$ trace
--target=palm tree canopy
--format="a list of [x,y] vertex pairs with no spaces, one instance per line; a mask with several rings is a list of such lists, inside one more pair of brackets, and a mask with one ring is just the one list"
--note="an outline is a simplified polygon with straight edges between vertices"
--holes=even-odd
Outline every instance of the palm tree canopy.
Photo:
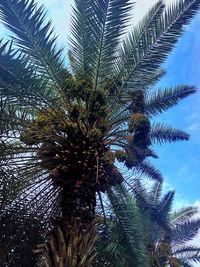
[[90,222],[95,218],[96,192],[102,204],[101,192],[112,192],[112,187],[121,184],[125,179],[120,169],[116,166],[116,162],[122,162],[126,168],[147,175],[153,180],[162,181],[162,175],[146,158],[157,156],[150,146],[155,142],[161,143],[187,140],[189,136],[181,130],[162,124],[151,125],[150,118],[167,110],[195,91],[193,86],[183,85],[151,93],[153,86],[163,75],[162,64],[174,46],[184,29],[200,7],[200,0],[181,0],[167,8],[163,1],[159,1],[152,8],[142,22],[127,32],[127,27],[134,4],[128,0],[75,0],[72,17],[69,57],[69,68],[65,66],[63,49],[58,46],[51,20],[47,22],[45,9],[33,0],[0,0],[0,19],[11,33],[11,41],[0,40],[0,161],[0,173],[5,177],[14,177],[13,182],[5,208],[12,210],[20,203],[25,204],[27,208],[44,217],[48,221],[60,216],[70,221],[75,217],[86,223]]

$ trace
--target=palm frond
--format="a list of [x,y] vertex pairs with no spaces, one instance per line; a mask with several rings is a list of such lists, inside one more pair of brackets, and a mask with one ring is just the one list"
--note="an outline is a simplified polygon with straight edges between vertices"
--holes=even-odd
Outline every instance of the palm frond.
[[159,181],[156,181],[152,186],[151,188],[151,192],[152,198],[155,203],[160,201],[161,195],[162,195],[163,183]]
[[168,220],[170,219],[170,215],[169,215],[172,209],[173,202],[175,194],[175,191],[170,191],[166,193],[163,197],[159,205],[160,212],[161,211],[164,215],[165,213],[167,217],[168,215]]
[[45,23],[45,16],[46,14],[43,6],[39,7],[34,1],[22,0],[13,1],[15,0],[0,0],[0,19],[8,29],[12,31],[14,35],[13,38],[15,44],[26,56],[28,60],[37,67],[37,72],[39,72],[55,86],[58,90],[62,91],[62,84],[61,75],[63,68],[63,62],[61,59],[61,55],[62,49],[58,50],[55,43],[57,38],[54,35],[53,30],[51,25],[51,21]]
[[158,115],[162,113],[168,109],[175,106],[176,105],[182,100],[186,97],[196,92],[196,91],[195,87],[191,86],[181,85],[179,86],[174,87],[176,88],[168,88],[163,90],[159,90],[150,94],[146,96],[145,105],[145,113],[149,116],[154,116]]
[[180,244],[184,244],[187,242],[192,240],[197,234],[200,228],[200,220],[198,219],[193,219],[184,223],[175,225],[175,226],[172,231],[172,243],[175,247],[176,244],[182,245]]
[[163,11],[165,5],[164,4],[162,0],[156,3],[149,12],[147,16],[144,19],[138,26],[138,28],[134,28],[133,30],[127,37],[124,41],[121,50],[119,54],[118,60],[116,63],[116,68],[118,71],[118,75],[122,76],[124,80],[128,76],[131,71],[132,65],[135,60],[134,56],[136,56],[135,53],[146,40],[146,35],[149,35],[154,27],[156,22],[160,17]]
[[86,76],[90,74],[91,70],[90,64],[92,56],[92,39],[94,35],[91,22],[95,19],[92,14],[92,8],[90,0],[75,0],[75,6],[73,7],[72,24],[71,28],[72,36],[70,40],[70,46],[71,50],[69,52],[69,58],[72,70],[73,70],[74,74],[84,75]]
[[94,13],[97,18],[96,27],[96,33],[97,37],[95,46],[97,47],[97,52],[94,59],[95,70],[94,77],[94,85],[95,91],[99,84],[100,84],[110,77],[113,71],[112,66],[115,59],[117,50],[120,40],[121,35],[123,34],[126,28],[128,20],[130,17],[128,13],[132,7],[133,4],[130,3],[130,0],[116,0],[118,1],[110,0],[101,0],[99,1],[95,1],[94,6]]
[[49,105],[53,103],[56,105],[57,98],[54,93],[51,89],[47,87],[47,82],[44,76],[40,77],[37,72],[36,68],[31,65],[26,58],[22,53],[18,53],[14,48],[12,42],[4,42],[1,39],[0,44],[0,93],[1,97],[5,102],[5,100],[14,106],[28,106],[37,107],[43,105]]
[[[163,231],[163,229],[168,230],[170,229],[170,226],[167,213],[163,213],[160,208],[161,204],[161,202],[159,198],[155,199],[153,195],[154,192],[152,191],[153,187],[150,191],[138,180],[136,180],[133,184],[131,188],[133,195],[140,210],[143,215],[146,219],[150,220],[148,227],[152,227],[152,231],[156,229],[157,230],[161,228]],[[148,233],[153,236],[153,231],[152,233]],[[160,189],[158,190],[157,188],[158,192]]]
[[179,223],[183,223],[191,219],[191,217],[195,215],[196,213],[197,215],[198,209],[195,207],[186,207],[172,213],[170,217],[170,221],[172,225],[179,224]]
[[132,201],[122,187],[118,186],[114,189],[110,189],[107,191],[108,197],[110,201],[114,211],[119,221],[121,230],[123,233],[125,239],[124,239],[127,244],[127,248],[129,251],[132,259],[134,259],[134,262],[136,266],[148,266],[147,258],[145,256],[145,250],[143,246],[141,234],[142,234],[140,226],[140,217],[137,208],[134,204],[133,199]]
[[154,167],[149,161],[145,161],[139,164],[139,165],[134,167],[134,171],[136,175],[137,174],[143,175],[148,178],[149,178],[154,181],[157,181],[162,182],[163,180],[162,174],[161,174],[159,170]]
[[136,40],[141,36],[141,30],[137,28],[132,30],[131,34],[128,37],[125,42],[133,51],[131,51],[131,56],[128,55],[129,63],[126,73],[124,77],[123,88],[143,88],[143,85],[147,84],[151,82],[152,74],[158,69],[174,46],[184,29],[184,25],[188,24],[193,16],[197,13],[200,3],[198,0],[188,0],[186,1],[182,0],[175,3],[168,8],[165,8],[163,15],[159,16],[149,31],[145,31],[144,35],[143,42],[139,43],[133,50]]
[[17,54],[17,51],[13,49],[13,47],[12,42],[7,41],[5,42],[4,43],[2,38],[0,41],[0,71],[1,81],[13,85],[15,84],[22,85],[26,84],[26,86],[30,84],[30,79],[33,74],[35,70],[29,66],[28,66],[27,62],[21,54]]
[[166,142],[175,142],[179,141],[188,140],[189,139],[189,135],[181,130],[174,128],[168,125],[158,123],[154,123],[151,127],[151,131],[150,135],[151,141],[155,143],[162,144]]
[[[153,72],[151,76],[151,80],[145,87],[144,85],[143,90],[147,90],[146,91],[153,88],[153,86],[154,86],[165,76],[166,72],[164,69],[161,68]],[[146,96],[146,93],[145,94]]]
[[200,260],[200,247],[193,246],[189,245],[185,245],[187,246],[184,246],[180,248],[175,248],[173,251],[173,255],[180,259],[185,260],[183,259],[199,262]]
[[74,71],[80,73],[84,74],[88,77],[90,73],[95,90],[99,82],[110,74],[111,74],[111,68],[120,39],[120,37],[124,31],[129,18],[128,13],[132,6],[129,0],[124,1],[120,0],[117,1],[109,0],[91,1],[85,0],[86,1],[75,0],[75,7],[73,11],[72,24],[72,32],[70,58]]

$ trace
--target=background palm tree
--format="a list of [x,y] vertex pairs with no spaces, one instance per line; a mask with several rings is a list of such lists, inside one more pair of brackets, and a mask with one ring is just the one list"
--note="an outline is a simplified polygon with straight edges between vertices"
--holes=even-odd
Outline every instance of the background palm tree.
[[[167,266],[174,267],[183,267],[194,266],[191,264],[200,262],[200,247],[192,245],[190,241],[199,233],[200,225],[200,219],[193,217],[199,212],[197,208],[191,207],[182,208],[176,212],[172,211],[172,207],[174,196],[174,191],[169,191],[162,197],[162,184],[157,182],[152,186],[148,188],[136,180],[132,188],[132,192],[128,192],[122,187],[115,188],[115,196],[111,196],[113,204],[118,206],[118,212],[115,212],[112,217],[107,217],[107,226],[101,233],[101,237],[98,243],[98,254],[95,262],[95,266],[133,266],[135,263],[135,258],[132,254],[134,250],[130,245],[132,241],[139,242],[135,238],[137,230],[131,233],[130,226],[136,226],[135,229],[139,229],[143,236],[138,236],[146,249],[146,253],[149,258],[149,266],[156,267],[163,267]],[[121,216],[115,216],[119,212]],[[116,198],[117,196],[120,200],[120,202]],[[130,214],[134,214],[133,218]]]
[[[48,245],[42,245],[37,249],[42,253],[41,266],[90,266],[94,255],[93,245],[97,237],[98,219],[95,218],[96,192],[102,205],[103,201],[101,194],[107,191],[112,198],[112,186],[123,183],[124,177],[115,164],[116,160],[123,162],[128,169],[147,174],[153,179],[162,180],[160,173],[150,164],[144,160],[148,157],[157,157],[151,147],[152,142],[187,140],[189,136],[180,130],[158,124],[151,127],[150,118],[176,104],[181,99],[196,91],[193,86],[180,86],[150,95],[150,89],[164,74],[160,67],[182,32],[183,28],[197,11],[200,5],[200,0],[181,1],[167,9],[161,0],[150,11],[144,21],[124,36],[133,4],[127,0],[102,0],[98,1],[76,0],[73,12],[69,55],[70,67],[66,69],[62,54],[62,49],[58,49],[51,22],[46,22],[44,8],[36,5],[35,1],[21,0],[0,0],[0,19],[12,33],[12,42],[1,41],[0,50],[0,70],[1,116],[2,120],[0,149],[1,153],[1,170],[7,174],[9,170],[19,181],[10,194],[6,209],[13,210],[20,203],[30,211],[43,216],[47,227],[55,226],[49,235]],[[138,253],[136,262],[141,266],[147,266],[147,260]],[[86,258],[82,247],[89,252]]]

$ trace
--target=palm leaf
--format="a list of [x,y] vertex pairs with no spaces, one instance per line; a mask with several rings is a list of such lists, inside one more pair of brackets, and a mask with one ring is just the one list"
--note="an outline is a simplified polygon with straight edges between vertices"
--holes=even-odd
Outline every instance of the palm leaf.
[[180,244],[178,245],[184,244],[187,242],[192,240],[197,234],[200,228],[200,220],[198,219],[192,219],[194,220],[186,221],[186,222],[181,224],[177,224],[173,229],[172,234],[172,243],[173,245]]
[[145,251],[142,242],[140,223],[140,219],[137,208],[136,207],[133,202],[127,194],[123,187],[117,186],[114,190],[110,189],[107,191],[108,197],[110,201],[114,211],[119,221],[121,230],[123,233],[125,240],[124,242],[127,243],[127,249],[129,250],[131,257],[134,261],[135,266],[148,266],[147,260],[145,256]]
[[39,104],[40,108],[42,102],[44,107],[44,105],[49,105],[53,103],[56,105],[57,98],[54,92],[47,87],[47,83],[46,78],[38,76],[36,68],[29,64],[29,63],[24,55],[18,53],[13,47],[12,42],[4,42],[1,39],[0,44],[0,78],[1,76],[0,85],[0,92],[1,98],[7,101],[10,105],[27,106],[37,107]]
[[163,186],[162,182],[156,181],[152,187],[151,192],[151,197],[152,201],[156,202],[155,203],[160,201],[161,196],[162,192],[162,188]]
[[162,213],[167,215],[169,220],[170,217],[169,214],[170,214],[172,207],[173,202],[175,194],[175,191],[170,191],[166,193],[163,197],[160,204],[159,205],[160,210]]
[[174,88],[170,88],[162,90],[159,90],[148,95],[147,96],[145,102],[145,113],[149,116],[155,116],[160,114],[170,108],[176,105],[183,99],[191,94],[195,93],[196,91],[195,87],[191,86],[179,85],[181,86],[177,86]]
[[26,59],[25,61],[23,57],[20,53],[18,56],[16,52],[13,48],[12,42],[6,41],[8,42],[3,42],[3,40],[0,40],[0,69],[1,81],[13,85],[17,84],[20,85],[26,85],[26,88],[31,82],[31,77],[34,73],[35,70],[29,66],[28,65]]
[[115,67],[118,72],[117,74],[125,78],[131,71],[132,65],[134,60],[133,57],[135,52],[141,45],[145,40],[147,33],[150,34],[152,30],[155,26],[156,21],[159,19],[162,14],[163,10],[165,6],[163,2],[163,0],[160,0],[153,6],[144,19],[138,26],[138,27],[133,29],[133,30],[127,37],[124,41],[117,61],[116,62],[116,67]]
[[[157,192],[157,199],[155,199],[154,190],[153,192],[154,187],[149,190],[138,180],[136,180],[133,184],[131,188],[132,191],[135,199],[139,208],[141,212],[145,218],[150,219],[151,223],[148,221],[148,226],[149,228],[158,230],[160,227],[163,231],[163,229],[168,230],[170,229],[170,226],[168,218],[168,214],[163,212],[160,208],[161,204],[161,202],[158,196],[161,193],[158,193],[161,189],[156,188]],[[155,183],[161,185],[161,183],[157,182],[159,183]],[[152,233],[148,233],[153,235],[153,231]]]
[[71,50],[69,52],[69,56],[71,67],[74,73],[75,74],[84,75],[86,76],[90,74],[91,70],[90,64],[92,57],[92,39],[94,35],[91,22],[93,18],[92,13],[92,8],[90,0],[75,0],[75,6],[73,7],[72,24],[71,28],[72,36],[70,40],[70,46]]
[[162,144],[166,142],[175,142],[179,141],[188,140],[189,139],[189,135],[186,133],[178,129],[176,129],[170,126],[158,123],[154,123],[151,127],[151,131],[150,135],[151,141],[160,144]]
[[52,83],[56,86],[58,90],[62,91],[62,86],[61,73],[63,69],[63,62],[60,57],[62,49],[57,50],[55,42],[57,38],[54,36],[51,24],[51,21],[45,23],[45,15],[44,6],[38,7],[34,0],[30,1],[26,0],[0,0],[0,18],[6,27],[13,32],[14,36],[14,42],[27,57],[37,68],[37,72],[39,72]]
[[[166,72],[164,69],[161,68],[157,70],[152,74],[151,80],[146,86],[146,88],[144,85],[143,90],[145,90],[152,89],[153,87],[154,86],[165,76]],[[146,97],[146,92],[145,95]]]
[[112,65],[116,57],[117,50],[120,40],[121,35],[123,34],[126,28],[128,20],[130,17],[128,14],[131,8],[132,8],[132,4],[130,4],[130,0],[101,0],[99,1],[95,1],[94,6],[94,12],[97,18],[97,28],[96,30],[97,38],[96,42],[97,52],[94,59],[95,70],[94,77],[94,82],[95,82],[94,86],[95,90],[98,86],[98,85],[105,81],[112,73]]
[[183,259],[190,261],[196,262],[200,262],[200,248],[198,247],[193,246],[189,245],[185,245],[187,246],[184,246],[180,248],[175,248],[173,251],[173,255],[182,260],[185,260]]
[[[125,77],[124,76],[123,88],[143,88],[143,85],[151,83],[152,74],[158,69],[174,46],[183,30],[185,25],[189,23],[191,19],[196,13],[200,5],[200,2],[197,0],[186,0],[188,1],[181,0],[172,5],[168,8],[166,8],[162,16],[159,17],[155,22],[153,27],[151,27],[151,31],[146,31],[145,34],[144,41],[142,42],[132,51],[131,56],[127,56],[130,60]],[[126,41],[130,48],[134,47],[135,40],[139,38],[141,34],[140,30],[136,29],[131,32]]]
[[95,90],[99,82],[110,74],[112,69],[111,68],[120,39],[120,37],[124,31],[129,18],[128,13],[133,5],[128,2],[131,0],[116,0],[118,1],[110,0],[91,1],[85,0],[85,1],[75,0],[75,7],[73,11],[72,26],[72,32],[70,58],[71,64],[76,73],[84,73],[87,77],[91,76]]
[[163,178],[159,170],[154,167],[150,162],[146,161],[144,161],[134,168],[135,175],[136,174],[138,174],[143,175],[148,178],[152,179],[154,181],[162,182],[163,180]]
[[186,222],[187,221],[193,216],[196,214],[197,214],[198,210],[196,207],[186,207],[172,213],[170,217],[171,217],[170,220],[171,224],[173,225]]

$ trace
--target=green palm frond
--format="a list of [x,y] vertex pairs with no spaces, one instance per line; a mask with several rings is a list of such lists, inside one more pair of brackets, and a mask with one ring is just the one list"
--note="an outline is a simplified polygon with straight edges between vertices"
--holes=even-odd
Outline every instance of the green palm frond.
[[20,107],[18,106],[37,108],[42,105],[45,106],[52,104],[56,105],[57,99],[54,92],[47,87],[47,82],[43,76],[41,78],[38,74],[35,67],[34,67],[28,62],[26,57],[22,54],[18,53],[14,48],[12,42],[4,42],[1,39],[0,44],[0,74],[1,78],[0,83],[0,90],[1,98],[5,100],[13,106]]
[[[168,230],[170,229],[170,225],[169,221],[168,214],[166,211],[165,214],[161,208],[160,208],[162,204],[160,197],[161,197],[161,183],[157,182],[155,182],[154,186],[150,189],[145,187],[139,180],[136,180],[132,185],[131,189],[133,194],[133,196],[136,201],[138,207],[143,215],[147,220],[147,225],[145,226],[149,227],[153,230],[163,229]],[[155,186],[157,191],[154,192]],[[146,222],[143,223],[146,224]]]
[[180,259],[184,260],[184,259],[195,262],[200,262],[200,247],[193,246],[191,245],[186,245],[188,246],[183,246],[180,248],[175,248],[173,252],[173,256],[174,255]]
[[130,17],[128,14],[131,9],[133,4],[130,3],[130,0],[99,0],[101,1],[96,1],[94,9],[96,11],[95,14],[97,18],[97,32],[96,32],[98,39],[96,40],[97,52],[94,59],[95,70],[94,77],[94,88],[96,89],[99,85],[108,80],[113,71],[112,67],[113,63],[116,58],[116,54],[118,46],[120,42],[120,38],[126,29],[128,20]]
[[[149,90],[151,90],[155,84],[159,82],[166,73],[167,72],[163,69],[161,68],[159,69],[154,71],[151,75],[151,81],[147,84],[143,85],[142,90],[142,91],[144,95],[144,100],[147,93],[146,91]],[[118,91],[118,96],[120,101],[122,101],[122,103],[130,103],[128,102],[132,100],[130,93],[131,90],[132,92],[132,89],[128,91],[125,91],[121,89],[119,90]],[[137,92],[137,87],[136,90]],[[134,94],[134,89],[133,92]]]
[[[140,226],[140,216],[138,212],[137,208],[134,204],[133,200],[130,197],[126,192],[123,187],[117,186],[114,190],[110,189],[107,191],[108,197],[110,201],[115,214],[116,214],[118,221],[119,219],[120,228],[123,233],[124,237],[124,243],[129,251],[130,255],[130,259],[134,259],[135,266],[148,266],[148,262],[145,256],[145,250],[143,246],[142,239],[142,234]],[[132,265],[127,265],[130,266]]]
[[151,82],[152,74],[158,69],[174,46],[178,39],[184,28],[183,26],[187,24],[196,13],[200,5],[200,2],[197,0],[190,0],[184,1],[182,0],[175,3],[168,8],[165,8],[163,14],[158,17],[155,21],[150,29],[144,32],[143,42],[140,42],[133,50],[135,42],[141,37],[141,32],[140,28],[133,29],[131,33],[127,38],[125,42],[125,52],[127,46],[129,47],[128,52],[131,51],[130,55],[127,53],[127,58],[129,62],[126,73],[124,77],[123,88],[143,88],[143,86]]
[[173,202],[175,194],[175,191],[170,191],[166,193],[163,197],[160,204],[159,205],[160,210],[164,215],[165,213],[167,217],[168,215],[168,219],[170,219],[170,215],[169,215],[172,209]]
[[[153,88],[153,86],[154,86],[165,76],[166,72],[164,69],[161,68],[157,70],[153,73],[155,74],[152,74],[151,81],[147,85],[143,87],[143,90],[148,90]],[[146,91],[144,95],[146,96]]]
[[139,182],[141,181],[135,181],[132,186],[131,189],[135,199],[138,207],[143,215],[144,216],[145,216],[152,219],[155,223],[157,222],[160,226],[165,227],[165,223],[164,221],[160,221],[160,218],[158,209],[156,207],[157,203],[151,201],[151,195],[150,195],[148,190]]
[[156,182],[152,185],[151,194],[151,198],[154,203],[159,202],[161,198],[163,186],[163,183],[158,181]]
[[15,1],[13,0],[0,0],[0,19],[9,30],[11,30],[14,35],[13,38],[15,44],[26,56],[27,60],[30,60],[33,65],[37,68],[37,72],[39,72],[50,82],[59,90],[62,91],[62,84],[61,75],[63,68],[63,60],[61,59],[61,55],[62,49],[58,50],[55,43],[57,38],[54,35],[53,30],[51,25],[51,21],[45,23],[45,16],[46,14],[43,6],[39,7],[34,1],[20,0]]
[[196,207],[186,207],[172,213],[170,217],[170,221],[172,225],[176,224],[183,223],[188,220],[193,216],[196,214],[197,214],[198,210]]
[[112,65],[116,55],[116,50],[120,41],[120,38],[125,29],[129,18],[128,14],[133,4],[130,4],[130,0],[124,0],[126,1],[119,0],[115,1],[111,0],[89,1],[85,0],[85,1],[76,0],[75,5],[72,23],[72,32],[70,57],[73,68],[76,72],[84,74],[92,79],[95,91],[99,83],[105,82],[112,73]]
[[172,231],[172,242],[173,246],[178,245],[176,244],[182,245],[189,241],[191,241],[197,234],[200,228],[200,220],[198,219],[192,219],[180,224],[176,224]]
[[125,80],[131,71],[132,66],[133,68],[133,63],[135,60],[134,56],[136,57],[135,51],[137,51],[140,47],[143,42],[145,42],[146,36],[146,35],[151,33],[152,30],[155,26],[156,21],[158,20],[162,13],[165,5],[164,4],[162,0],[157,2],[149,12],[145,19],[143,20],[141,24],[139,24],[138,28],[134,28],[132,32],[128,35],[123,44],[121,50],[119,54],[118,60],[116,63],[116,68],[118,71],[118,75],[122,76]]
[[188,140],[189,139],[189,135],[181,130],[174,128],[168,125],[158,123],[154,123],[151,127],[151,134],[150,132],[151,141],[155,143],[162,144],[166,142],[175,142],[179,141]]
[[179,85],[181,86],[177,86],[174,88],[168,88],[163,90],[159,90],[150,94],[146,96],[145,105],[145,113],[149,116],[155,116],[160,114],[170,108],[173,107],[178,104],[181,100],[185,98],[191,94],[195,93],[196,91],[195,87],[191,86]]
[[[9,139],[10,138],[16,139],[17,137],[17,133],[21,132],[33,116],[25,109],[23,109],[23,106],[15,105],[15,103],[14,102],[9,100],[9,98],[3,99],[1,95],[0,104],[0,134],[1,138],[0,143],[1,145],[6,143]],[[0,93],[2,93],[1,89],[0,88]]]
[[162,174],[161,174],[159,170],[148,161],[144,161],[134,168],[134,170],[135,174],[139,174],[148,178],[154,181],[157,181],[162,182],[163,180]]
[[9,84],[13,85],[17,84],[18,85],[22,85],[26,84],[26,88],[31,82],[30,80],[35,71],[34,67],[29,66],[27,61],[24,59],[23,55],[17,53],[17,51],[13,49],[13,47],[12,42],[6,41],[8,42],[3,42],[3,40],[0,40],[0,57],[1,59],[0,64],[0,68],[1,82],[9,83]]
[[0,211],[7,205],[12,202],[12,201],[17,195],[18,190],[20,181],[17,175],[17,173],[14,175],[11,171],[10,169],[6,168],[7,169],[0,167]]
[[92,16],[92,8],[90,0],[75,0],[75,5],[73,8],[72,25],[71,27],[72,37],[70,40],[70,46],[71,50],[69,52],[69,58],[72,70],[73,70],[74,74],[84,75],[86,76],[91,74],[91,67],[90,65],[93,54],[93,49],[92,45],[93,45],[92,39],[95,38],[92,27],[95,22],[91,23],[94,19]]
[[[122,37],[128,25],[130,11],[133,5],[130,0],[75,0],[72,21],[72,33],[69,56],[71,66],[70,73],[66,68],[61,54],[62,50],[57,48],[51,21],[46,21],[44,7],[36,5],[36,0],[0,0],[0,20],[12,33],[12,42],[0,41],[0,198],[0,229],[2,216],[9,214],[12,218],[19,213],[19,229],[26,224],[22,207],[26,207],[25,213],[40,215],[49,230],[53,221],[63,224],[61,228],[70,239],[78,242],[78,238],[74,237],[68,226],[74,223],[74,232],[78,229],[80,221],[84,229],[89,229],[99,207],[96,198],[98,193],[105,221],[113,223],[111,229],[116,228],[109,245],[110,237],[105,225],[101,226],[106,229],[98,232],[106,235],[107,248],[106,255],[114,255],[116,265],[132,266],[143,267],[149,266],[145,241],[152,242],[156,251],[156,244],[162,245],[168,238],[172,228],[174,242],[184,242],[194,236],[199,226],[189,219],[194,210],[184,210],[170,217],[175,192],[169,192],[162,197],[161,191],[163,178],[161,174],[146,158],[157,156],[151,148],[151,140],[161,143],[188,139],[188,135],[181,131],[165,125],[157,124],[151,125],[148,116],[156,115],[176,104],[182,99],[195,91],[193,86],[181,86],[156,93],[151,97],[147,96],[145,105],[145,97],[149,90],[165,74],[159,67],[171,50],[186,23],[192,18],[200,4],[199,0],[182,0],[167,10],[162,0],[155,4],[141,24],[133,29],[122,44]],[[115,164],[117,160],[140,178],[149,178],[156,184],[150,189],[144,187],[142,182],[125,179]],[[111,209],[104,209],[104,202],[109,197]],[[132,190],[132,196],[123,184],[123,180]],[[66,238],[66,245],[71,256],[71,248]],[[88,232],[86,240],[91,238],[93,234]],[[150,231],[143,237],[144,228]],[[91,255],[83,256],[91,262]],[[194,256],[192,249],[187,255]],[[55,239],[56,246],[60,239]],[[53,231],[50,237],[55,237]],[[123,261],[119,262],[122,254]],[[107,196],[100,196],[106,192]]]

